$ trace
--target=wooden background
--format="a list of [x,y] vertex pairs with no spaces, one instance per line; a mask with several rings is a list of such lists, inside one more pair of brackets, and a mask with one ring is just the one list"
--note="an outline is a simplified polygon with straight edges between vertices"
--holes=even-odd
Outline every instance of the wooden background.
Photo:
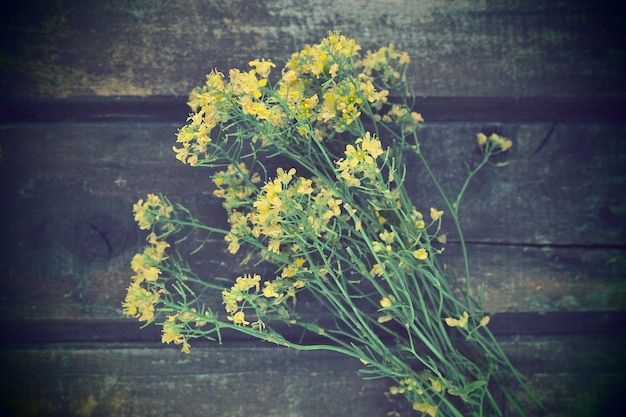
[[[120,305],[130,278],[129,260],[146,238],[132,222],[132,204],[147,193],[162,192],[208,221],[224,224],[223,212],[212,196],[207,172],[179,165],[170,149],[187,115],[186,95],[212,69],[244,68],[253,57],[271,58],[279,64],[305,44],[316,42],[329,30],[340,29],[368,50],[392,42],[412,56],[410,80],[419,97],[415,108],[427,119],[421,137],[425,151],[448,187],[457,187],[464,171],[463,161],[475,159],[475,133],[495,129],[515,141],[506,169],[486,169],[470,189],[462,214],[470,246],[474,283],[485,282],[487,307],[494,315],[490,325],[547,408],[530,412],[532,416],[607,416],[626,391],[625,331],[626,303],[626,48],[626,10],[622,2],[470,0],[315,1],[111,0],[98,1],[30,0],[0,11],[0,187],[3,217],[0,223],[0,342],[0,414],[20,416],[366,416],[384,416],[395,409],[411,416],[407,408],[384,395],[388,381],[361,381],[356,363],[333,354],[295,352],[240,338],[227,339],[222,346],[195,342],[189,356],[161,343],[158,328],[139,330],[137,322],[122,318]],[[192,261],[204,276],[233,274],[241,266],[228,260],[222,242],[213,242]],[[418,204],[429,208],[433,196],[416,168],[412,182]],[[451,241],[444,257],[452,269],[458,264],[458,248]]]

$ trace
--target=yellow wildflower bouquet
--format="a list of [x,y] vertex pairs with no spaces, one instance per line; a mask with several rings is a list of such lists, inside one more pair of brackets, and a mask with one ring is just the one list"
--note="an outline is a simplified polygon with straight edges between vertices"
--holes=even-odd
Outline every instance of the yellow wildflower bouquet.
[[[179,344],[187,354],[193,338],[220,340],[223,329],[235,330],[262,340],[297,349],[334,351],[362,361],[365,378],[390,378],[390,393],[404,395],[414,409],[428,416],[464,416],[503,415],[502,403],[509,402],[523,414],[508,385],[515,380],[525,389],[521,376],[513,367],[488,328],[489,317],[483,310],[481,296],[470,295],[468,260],[458,216],[460,201],[472,177],[497,153],[505,152],[512,143],[499,135],[477,135],[483,158],[471,169],[457,197],[446,195],[421,151],[418,133],[421,116],[411,110],[411,93],[405,76],[410,57],[390,45],[362,55],[355,41],[333,31],[325,39],[292,55],[278,76],[271,74],[276,65],[268,60],[251,60],[249,71],[230,70],[227,78],[215,69],[207,77],[206,85],[192,91],[189,101],[192,113],[177,135],[176,158],[191,166],[212,168],[213,194],[222,200],[230,224],[227,230],[202,223],[185,207],[172,204],[165,196],[152,194],[134,204],[134,213],[140,229],[149,231],[146,248],[131,260],[134,273],[123,307],[125,315],[162,326],[162,342]],[[192,233],[222,236],[232,254],[243,253],[252,271],[236,278],[198,277],[174,247]],[[465,296],[454,295],[454,283],[437,261],[446,237],[440,232],[445,213],[450,216],[461,242],[465,264]],[[409,174],[407,160],[433,180],[445,207],[415,206],[405,186]],[[320,307],[313,316],[297,308],[296,300],[305,298]],[[224,306],[206,305],[208,293],[218,293]],[[263,265],[271,265],[264,277],[257,272]]]

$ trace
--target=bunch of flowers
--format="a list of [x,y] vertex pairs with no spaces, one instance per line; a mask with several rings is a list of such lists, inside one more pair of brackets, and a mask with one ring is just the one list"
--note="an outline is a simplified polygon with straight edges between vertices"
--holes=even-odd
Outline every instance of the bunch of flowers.
[[[406,73],[409,56],[390,45],[362,55],[355,41],[333,31],[324,40],[293,54],[277,77],[271,74],[276,65],[268,60],[252,60],[247,71],[232,69],[227,76],[212,70],[203,86],[192,91],[189,101],[192,113],[177,135],[176,158],[187,165],[212,168],[213,194],[223,201],[230,229],[225,230],[202,223],[185,208],[171,203],[165,196],[150,194],[133,207],[140,228],[150,231],[144,251],[132,259],[134,275],[123,305],[125,315],[162,326],[164,343],[174,342],[189,354],[191,340],[199,337],[221,341],[221,330],[230,328],[269,342],[304,350],[326,349],[360,360],[366,378],[390,378],[390,394],[403,395],[415,410],[430,416],[464,416],[503,415],[502,402],[517,403],[507,382],[513,378],[525,388],[520,374],[514,369],[487,326],[490,318],[483,310],[481,297],[470,293],[468,260],[458,216],[460,201],[472,177],[497,153],[505,152],[513,144],[504,137],[477,135],[482,158],[471,171],[455,199],[445,194],[421,150],[417,132],[423,117],[412,111]],[[230,252],[274,266],[270,276],[261,276],[256,270],[225,282],[215,277],[198,277],[173,247],[191,231],[222,235]],[[449,214],[462,245],[467,286],[463,298],[455,294],[451,280],[437,260],[445,242],[441,221]],[[406,188],[407,160],[419,161],[424,173],[434,181],[445,207],[415,206]],[[297,308],[296,299],[311,297],[332,319],[320,322],[324,314],[308,316]],[[311,344],[275,330],[283,324],[317,335]],[[220,294],[224,306],[210,306],[205,303],[208,291]],[[270,170],[270,162],[282,166]]]

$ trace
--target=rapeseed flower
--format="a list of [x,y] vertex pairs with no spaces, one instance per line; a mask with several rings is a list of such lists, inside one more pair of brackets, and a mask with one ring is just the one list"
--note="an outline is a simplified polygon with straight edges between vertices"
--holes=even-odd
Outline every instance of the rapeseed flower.
[[426,260],[428,257],[428,253],[425,248],[421,248],[416,250],[412,253],[415,258],[419,260]]
[[416,402],[412,405],[413,410],[420,411],[424,413],[425,413],[431,417],[436,417],[438,409],[438,406],[430,404]]
[[160,293],[154,290],[150,291],[147,290],[141,286],[139,281],[134,281],[128,288],[124,302],[122,304],[124,316],[137,318],[140,321],[150,322],[154,320],[155,305],[160,301]]
[[163,200],[158,196],[154,194],[148,194],[145,202],[141,199],[133,205],[134,219],[138,224],[140,229],[145,230],[149,230],[158,220],[165,218],[170,218],[174,208],[165,200]]
[[465,328],[467,324],[469,316],[467,312],[463,312],[463,314],[457,319],[449,317],[445,318],[445,321],[448,326],[453,327],[458,327]]

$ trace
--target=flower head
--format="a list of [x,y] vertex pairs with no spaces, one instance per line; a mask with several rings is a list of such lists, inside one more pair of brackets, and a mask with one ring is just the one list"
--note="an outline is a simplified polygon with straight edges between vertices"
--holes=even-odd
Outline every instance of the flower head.
[[453,327],[459,327],[463,328],[466,327],[468,320],[469,316],[467,312],[466,311],[457,319],[449,317],[445,318],[445,321],[448,326]]
[[415,258],[419,260],[426,260],[428,257],[428,253],[425,248],[421,248],[416,250],[412,253]]

